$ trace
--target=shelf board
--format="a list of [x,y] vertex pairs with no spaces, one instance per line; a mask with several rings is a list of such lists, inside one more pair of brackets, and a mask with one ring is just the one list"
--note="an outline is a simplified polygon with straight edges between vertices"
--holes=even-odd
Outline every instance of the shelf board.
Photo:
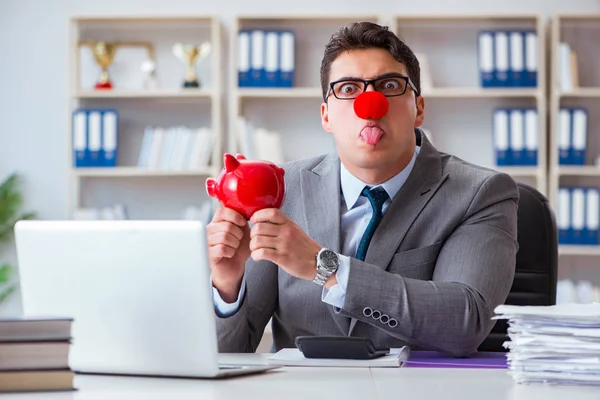
[[569,91],[559,91],[558,93],[559,97],[563,98],[584,97],[589,98],[593,98],[597,97],[600,98],[600,87],[579,87]]
[[470,22],[507,21],[512,21],[535,20],[539,18],[539,14],[529,14],[531,15],[523,14],[447,14],[437,14],[407,15],[405,14],[396,16],[396,21],[409,22],[431,22],[429,21],[454,23],[457,22]]
[[600,167],[592,166],[559,166],[557,169],[557,174],[560,176],[600,176]]
[[599,21],[600,19],[600,13],[584,13],[586,14],[581,13],[577,14],[578,13],[561,13],[563,14],[559,14],[555,15],[555,18],[562,20],[568,20],[581,21],[585,20],[592,21]]
[[[527,98],[535,98],[540,94],[537,88],[489,88],[491,89],[480,88],[456,87],[458,88],[434,88],[424,91],[423,95],[425,99],[430,98],[508,98],[512,97]],[[237,97],[244,98],[322,98],[321,88],[299,87],[292,88],[237,88]]]
[[72,172],[75,176],[82,177],[140,177],[173,176],[208,176],[213,175],[214,171],[213,168],[206,168],[198,170],[171,170],[149,169],[133,167],[106,167],[92,168],[73,168]]
[[317,22],[328,22],[351,21],[361,20],[366,21],[376,21],[379,19],[378,15],[343,14],[329,14],[325,13],[313,14],[305,14],[295,13],[293,14],[283,14],[261,15],[241,14],[236,17],[237,20],[243,22],[263,21],[310,22],[312,23]]
[[494,167],[497,171],[503,172],[515,177],[537,177],[540,172],[537,166],[517,166],[499,167]]
[[71,20],[77,22],[96,23],[119,22],[133,23],[140,22],[150,22],[154,23],[161,22],[210,22],[218,17],[215,15],[200,15],[190,14],[170,15],[166,14],[148,15],[132,14],[130,15],[84,15],[71,17]]
[[559,255],[570,255],[575,256],[579,255],[584,256],[600,256],[600,246],[596,245],[559,245]]
[[537,88],[503,88],[457,87],[455,88],[432,88],[428,90],[423,90],[422,94],[425,99],[432,98],[508,98],[512,97],[525,98],[534,98],[539,96],[540,92]]
[[190,89],[168,90],[123,90],[114,89],[110,90],[85,90],[76,92],[73,97],[82,99],[97,98],[145,98],[150,99],[154,98],[158,99],[169,98],[209,98],[213,96],[214,92],[208,89]]
[[243,87],[237,89],[237,94],[239,98],[299,98],[322,99],[322,95],[321,88],[315,87],[300,87],[284,88],[286,87],[278,88],[247,88]]

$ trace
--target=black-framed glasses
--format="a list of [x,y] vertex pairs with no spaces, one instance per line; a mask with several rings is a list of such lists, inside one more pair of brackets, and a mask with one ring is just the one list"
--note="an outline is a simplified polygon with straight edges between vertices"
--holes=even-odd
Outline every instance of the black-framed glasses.
[[410,78],[406,76],[398,74],[389,74],[374,79],[366,80],[355,78],[344,78],[330,83],[326,98],[331,94],[341,100],[350,100],[354,99],[360,94],[367,90],[368,85],[372,84],[374,89],[387,97],[402,96],[406,91],[409,85],[418,97],[419,93]]

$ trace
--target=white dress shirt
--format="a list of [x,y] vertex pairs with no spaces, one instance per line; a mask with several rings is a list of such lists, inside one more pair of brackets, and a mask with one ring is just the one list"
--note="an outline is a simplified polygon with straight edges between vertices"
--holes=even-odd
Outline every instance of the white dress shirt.
[[[340,256],[340,265],[336,274],[337,284],[328,289],[323,285],[322,301],[339,308],[343,308],[347,287],[350,264],[350,257],[354,257],[362,236],[371,218],[373,212],[372,207],[368,199],[360,194],[365,186],[372,187],[354,176],[341,163],[340,170],[340,178],[342,194],[341,215],[341,234],[342,250]],[[383,186],[390,198],[383,203],[382,212],[384,214],[394,198],[406,181],[412,170],[417,156],[420,150],[418,145],[410,163],[398,174],[378,186]],[[234,303],[226,303],[220,296],[217,290],[213,287],[213,293],[214,303],[218,313],[223,317],[233,315],[237,310],[245,292],[245,274],[242,279],[241,289],[237,299]]]

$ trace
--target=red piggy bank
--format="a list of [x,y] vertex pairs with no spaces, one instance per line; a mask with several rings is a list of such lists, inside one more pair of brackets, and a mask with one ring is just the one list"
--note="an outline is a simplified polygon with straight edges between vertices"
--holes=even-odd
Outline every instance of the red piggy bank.
[[230,154],[224,154],[224,167],[217,179],[209,178],[205,181],[208,195],[219,200],[223,206],[237,211],[249,220],[253,213],[263,208],[278,208],[282,205],[285,193],[284,170],[273,163],[267,161],[247,160],[241,153],[234,156]]

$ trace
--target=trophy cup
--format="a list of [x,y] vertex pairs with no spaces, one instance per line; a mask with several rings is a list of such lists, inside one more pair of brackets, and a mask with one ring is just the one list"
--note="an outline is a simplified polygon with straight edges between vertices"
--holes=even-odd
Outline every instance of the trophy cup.
[[95,86],[95,89],[111,89],[113,87],[108,74],[108,68],[113,62],[118,45],[104,42],[95,42],[91,47],[92,52],[96,61],[99,65],[101,69],[101,73],[98,81]]
[[156,65],[153,45],[148,42],[109,42],[90,40],[78,42],[80,47],[85,46],[90,48],[96,63],[100,66],[101,70],[100,77],[95,85],[95,89],[112,89],[113,85],[109,77],[108,69],[113,62],[117,49],[121,47],[141,47],[146,49],[148,54],[148,60],[140,67],[145,75],[145,84],[147,88],[154,86],[156,75],[155,73]]
[[152,60],[145,60],[140,66],[141,71],[144,73],[144,88],[148,90],[156,89],[157,85],[156,78],[156,63]]
[[196,68],[196,64],[209,55],[211,50],[211,45],[209,42],[205,42],[198,46],[188,44],[176,43],[173,47],[173,54],[182,61],[187,67],[185,80],[183,84],[183,88],[199,88],[200,84],[197,77]]

